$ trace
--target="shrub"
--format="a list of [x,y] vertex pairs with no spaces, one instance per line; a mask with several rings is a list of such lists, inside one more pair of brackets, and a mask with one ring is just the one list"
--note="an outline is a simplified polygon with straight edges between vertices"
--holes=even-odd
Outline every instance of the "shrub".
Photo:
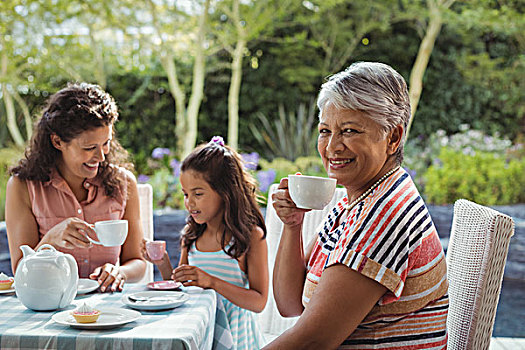
[[446,135],[445,130],[438,130],[427,138],[421,136],[409,139],[405,147],[405,155],[404,166],[409,172],[413,178],[420,192],[425,196],[427,181],[426,172],[431,165],[437,166],[445,161],[441,158],[440,153],[444,147],[452,151],[466,155],[474,155],[480,152],[488,154],[493,154],[499,157],[507,157],[508,160],[513,159],[522,160],[524,154],[523,145],[519,140],[514,146],[508,138],[502,138],[496,133],[491,136],[485,134],[478,130],[471,129],[468,124],[463,124],[459,126],[460,132],[452,135]]
[[481,151],[474,151],[465,148],[465,152],[458,152],[448,146],[442,148],[435,164],[430,166],[424,175],[426,183],[425,190],[426,199],[429,203],[440,204],[449,204],[460,198],[465,198],[484,205],[498,205],[525,202],[525,159],[505,159],[504,155],[499,155],[491,152]]

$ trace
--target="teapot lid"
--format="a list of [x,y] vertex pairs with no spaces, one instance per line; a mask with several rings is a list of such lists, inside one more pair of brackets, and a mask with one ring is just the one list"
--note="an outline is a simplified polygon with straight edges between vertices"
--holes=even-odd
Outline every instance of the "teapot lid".
[[57,251],[55,247],[49,244],[45,244],[40,247],[39,247],[35,253],[28,256],[32,259],[44,259],[55,258],[59,255],[64,254],[58,251]]

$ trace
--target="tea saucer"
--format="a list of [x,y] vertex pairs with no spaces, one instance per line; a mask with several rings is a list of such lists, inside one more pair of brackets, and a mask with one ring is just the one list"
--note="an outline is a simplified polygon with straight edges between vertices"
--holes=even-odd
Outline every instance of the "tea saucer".
[[101,313],[97,321],[92,323],[78,323],[73,316],[71,310],[68,310],[57,313],[52,316],[52,320],[57,323],[75,328],[84,329],[91,329],[93,330],[114,328],[134,321],[141,317],[141,313],[137,311],[121,308],[104,308],[100,310]]
[[146,291],[144,292],[140,292],[123,295],[121,299],[122,302],[129,307],[141,310],[164,310],[174,308],[181,305],[189,299],[189,295],[183,292],[171,291],[161,292],[163,291]]
[[158,290],[171,290],[178,289],[183,285],[179,282],[176,282],[172,280],[165,280],[161,281],[157,281],[148,283],[147,286],[149,289]]
[[91,292],[95,290],[99,287],[99,283],[95,280],[94,280],[82,278],[78,280],[77,295],[84,294]]
[[14,285],[12,285],[11,288],[3,290],[0,290],[0,294],[3,294],[14,293],[15,291]]

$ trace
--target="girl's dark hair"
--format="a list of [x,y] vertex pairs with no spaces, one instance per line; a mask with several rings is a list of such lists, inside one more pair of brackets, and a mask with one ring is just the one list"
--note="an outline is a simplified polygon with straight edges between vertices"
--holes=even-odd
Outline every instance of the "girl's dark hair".
[[[266,229],[264,219],[257,203],[256,184],[255,179],[244,169],[243,162],[237,152],[228,146],[217,143],[212,142],[198,146],[183,161],[181,165],[181,172],[192,170],[202,175],[205,181],[217,192],[224,202],[224,219],[225,229],[222,234],[221,245],[226,253],[233,258],[238,258],[250,249],[251,234],[255,226],[261,227],[266,237]],[[190,215],[187,219],[182,238],[183,246],[188,249],[204,232],[207,224],[197,224]],[[226,232],[232,233],[232,243],[226,251]]]
[[[57,134],[63,142],[69,142],[79,136],[82,132],[104,126],[109,126],[116,122],[118,118],[117,106],[112,96],[105,92],[97,85],[81,83],[79,84],[71,84],[51,96],[43,110],[42,115],[37,123],[29,146],[25,152],[25,156],[19,161],[18,165],[10,169],[10,173],[17,176],[23,180],[49,182],[51,171],[57,167],[57,161],[61,156],[61,152],[55,148],[51,142],[51,135]],[[97,176],[101,178],[106,195],[113,197],[117,196],[121,179],[119,174],[118,165],[130,170],[134,167],[128,160],[128,153],[115,138],[115,132],[113,128],[113,137],[110,144],[110,150],[104,161],[100,163]]]

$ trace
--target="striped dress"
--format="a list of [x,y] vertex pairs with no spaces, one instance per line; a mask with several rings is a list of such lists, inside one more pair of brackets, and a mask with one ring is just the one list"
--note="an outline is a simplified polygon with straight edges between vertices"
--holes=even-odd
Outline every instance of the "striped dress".
[[383,295],[358,327],[341,345],[338,349],[445,349],[447,344],[446,321],[448,310],[448,301],[445,257],[437,232],[426,207],[408,173],[401,168],[383,182],[368,196],[352,208],[344,220],[338,220],[348,202],[346,196],[335,206],[319,228],[318,237],[308,264],[308,270],[303,293],[303,304],[306,306],[316,287],[324,269],[335,264],[342,264],[378,282],[387,288],[387,293]]
[[[251,350],[256,350],[262,348],[264,344],[264,339],[259,329],[256,319],[255,314],[251,311],[242,308],[234,304],[218,293],[218,302],[222,302],[225,308],[229,324],[233,339],[233,350],[240,350],[244,349]],[[247,276],[241,269],[237,260],[227,255],[223,250],[214,252],[202,252],[197,249],[194,243],[188,253],[188,261],[189,265],[197,266],[207,273],[234,285],[248,289],[249,283]]]

